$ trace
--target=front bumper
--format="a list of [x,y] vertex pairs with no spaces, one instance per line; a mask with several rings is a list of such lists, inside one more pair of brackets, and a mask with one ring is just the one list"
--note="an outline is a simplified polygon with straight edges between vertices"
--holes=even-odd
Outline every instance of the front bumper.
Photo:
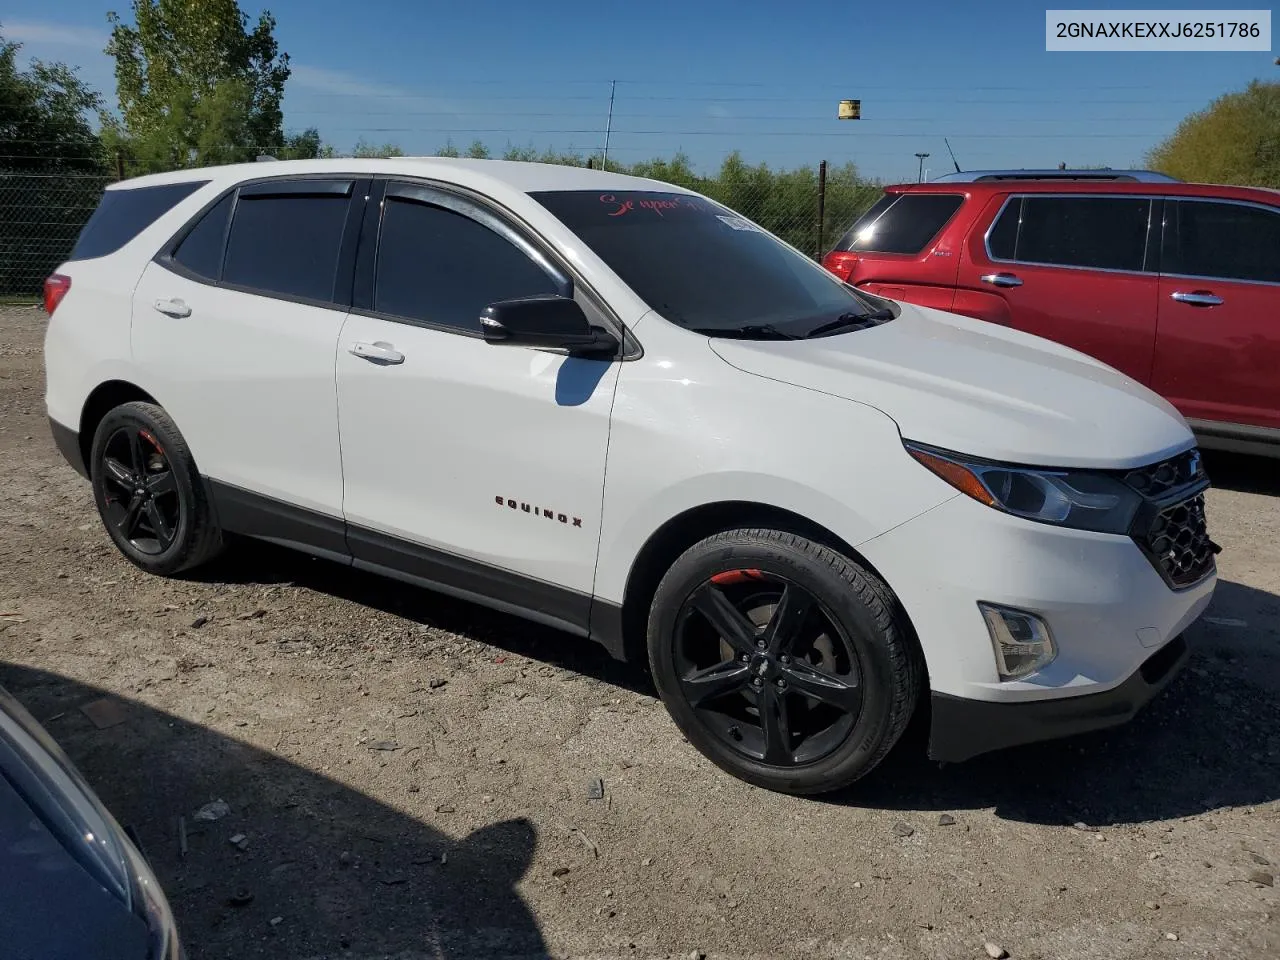
[[[1065,529],[1011,516],[959,495],[857,548],[898,597],[913,626],[924,655],[933,704],[933,757],[952,761],[1007,746],[1108,727],[1127,721],[1157,692],[1185,658],[1184,633],[1209,605],[1217,583],[1215,571],[1185,588],[1173,589],[1129,537]],[[1056,659],[1028,676],[1008,681],[998,675],[991,637],[978,605],[980,601],[1026,611],[1046,621],[1056,646]]]
[[929,755],[932,760],[960,762],[994,750],[1105,729],[1127,723],[1177,675],[1190,655],[1185,639],[1180,635],[1146,660],[1131,677],[1107,691],[1072,697],[1016,702],[996,702],[965,699],[936,692],[932,694]]

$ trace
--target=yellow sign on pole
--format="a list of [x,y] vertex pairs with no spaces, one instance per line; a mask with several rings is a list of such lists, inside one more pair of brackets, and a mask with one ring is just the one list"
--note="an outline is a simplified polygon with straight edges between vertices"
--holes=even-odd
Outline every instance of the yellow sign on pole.
[[860,100],[851,100],[848,99],[839,101],[838,114],[838,119],[845,120],[855,120],[860,119]]

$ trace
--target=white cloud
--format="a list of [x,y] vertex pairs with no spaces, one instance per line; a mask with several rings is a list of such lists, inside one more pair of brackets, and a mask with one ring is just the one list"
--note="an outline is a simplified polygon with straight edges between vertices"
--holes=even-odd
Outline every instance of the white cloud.
[[0,31],[7,40],[25,43],[32,43],[50,46],[61,46],[92,49],[101,52],[110,38],[106,31],[88,27],[71,26],[55,22],[2,20],[0,24]]
[[[365,79],[359,75],[334,69],[290,63],[291,75],[286,89],[291,95],[286,105],[286,113],[298,107],[297,96],[330,97],[325,111],[331,117],[337,115],[349,117],[372,109],[371,102],[383,101],[379,108],[387,119],[394,119],[397,111],[404,111],[407,116],[457,116],[466,112],[458,102],[412,91],[401,86]],[[302,110],[305,115],[314,110]]]
[[354,75],[341,71],[298,64],[291,64],[290,84],[297,88],[301,88],[313,92],[358,97],[376,98],[383,97],[409,97],[414,96],[398,87],[377,82],[368,82]]

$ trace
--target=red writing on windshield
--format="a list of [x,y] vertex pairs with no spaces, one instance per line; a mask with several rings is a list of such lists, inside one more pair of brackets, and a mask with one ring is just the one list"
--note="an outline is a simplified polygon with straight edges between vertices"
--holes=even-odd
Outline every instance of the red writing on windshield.
[[601,203],[613,207],[607,215],[612,217],[623,216],[636,209],[649,210],[661,217],[666,210],[687,209],[702,211],[705,206],[693,198],[651,198],[647,197],[618,199],[614,194],[604,194],[599,197]]

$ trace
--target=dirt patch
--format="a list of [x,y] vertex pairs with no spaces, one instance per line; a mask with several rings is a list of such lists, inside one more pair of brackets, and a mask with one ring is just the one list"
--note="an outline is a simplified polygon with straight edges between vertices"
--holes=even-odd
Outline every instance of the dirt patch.
[[[121,821],[135,827],[173,903],[192,959],[681,957],[982,958],[990,941],[1019,959],[1280,957],[1277,890],[1248,878],[1280,864],[1280,491],[1274,462],[1211,458],[1210,525],[1220,543],[1222,584],[1206,619],[1191,631],[1192,665],[1136,722],[1117,732],[1009,752],[942,769],[924,760],[919,728],[874,775],[841,797],[805,801],[767,793],[724,776],[681,740],[642,674],[569,637],[466,604],[272,548],[241,549],[195,580],[147,578],[120,557],[100,529],[87,486],[55,453],[45,420],[41,355],[44,315],[36,308],[0,308],[0,651],[0,678],[70,751]],[[210,821],[194,814],[219,799],[230,811]]]

